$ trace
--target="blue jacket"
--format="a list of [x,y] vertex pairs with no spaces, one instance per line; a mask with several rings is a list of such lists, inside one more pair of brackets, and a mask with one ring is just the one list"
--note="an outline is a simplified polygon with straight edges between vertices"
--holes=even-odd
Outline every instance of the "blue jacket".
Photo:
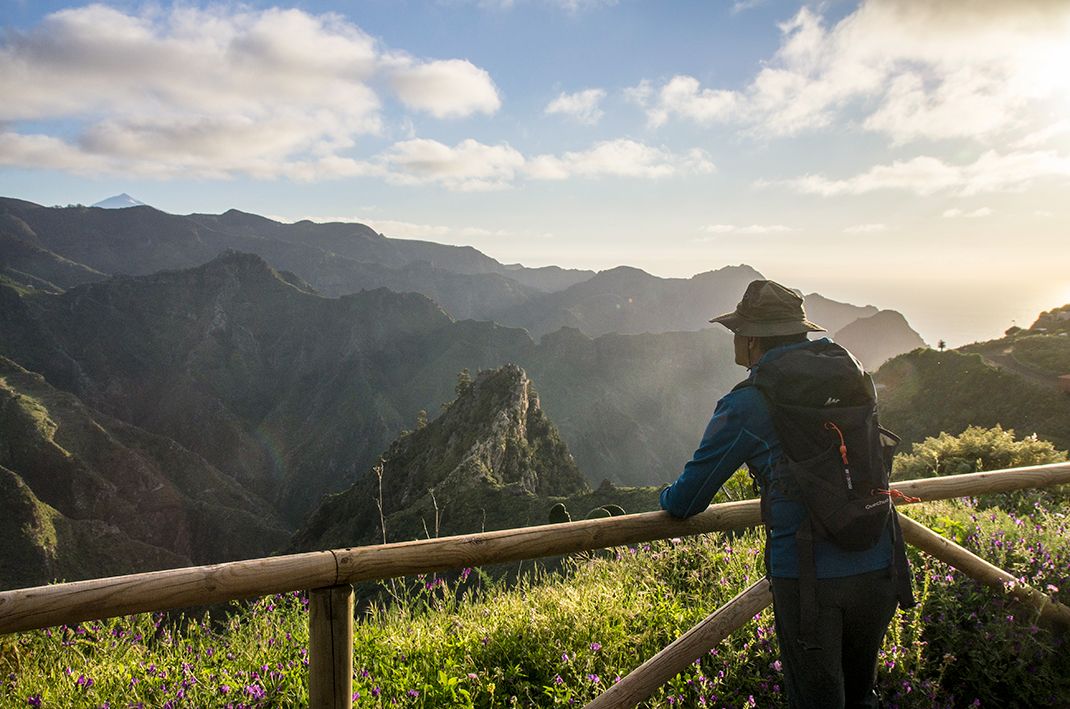
[[[784,496],[781,486],[773,484],[779,471],[776,463],[781,455],[781,448],[766,402],[756,387],[744,387],[731,392],[718,401],[699,446],[676,482],[662,491],[660,498],[661,507],[675,517],[688,517],[705,510],[722,485],[744,464],[756,475],[763,496],[767,495],[768,525],[767,555],[770,576],[797,579],[799,575],[794,536],[806,513],[803,504]],[[845,577],[886,568],[892,563],[892,542],[890,525],[880,542],[872,548],[861,552],[844,551],[828,541],[816,540],[814,547],[817,578]],[[756,369],[794,348],[808,346],[805,342],[778,347],[765,353],[749,376],[752,380]]]

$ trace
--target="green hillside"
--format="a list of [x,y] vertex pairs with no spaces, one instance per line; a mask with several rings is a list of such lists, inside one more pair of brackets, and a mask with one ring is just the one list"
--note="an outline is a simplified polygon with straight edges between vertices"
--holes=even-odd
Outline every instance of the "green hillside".
[[905,443],[917,442],[943,432],[958,434],[971,425],[989,428],[998,425],[1015,430],[1022,435],[1034,434],[1052,442],[1060,449],[1070,448],[1070,397],[1058,390],[1054,383],[1047,385],[990,363],[981,354],[965,349],[958,351],[917,350],[890,360],[875,375],[880,401],[882,423],[902,437]]
[[74,396],[51,387],[43,378],[0,356],[0,466],[4,471],[0,512],[4,527],[4,552],[0,557],[0,589],[149,569],[228,560],[266,554],[281,545],[287,536],[284,526],[263,501],[172,440],[146,432],[87,407]]

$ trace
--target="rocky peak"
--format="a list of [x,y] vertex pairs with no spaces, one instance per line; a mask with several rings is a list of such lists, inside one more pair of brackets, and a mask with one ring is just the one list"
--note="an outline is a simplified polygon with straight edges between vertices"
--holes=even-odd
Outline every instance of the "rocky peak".
[[440,533],[461,533],[512,525],[507,515],[498,514],[509,509],[511,499],[570,495],[588,490],[586,483],[552,422],[546,417],[530,378],[522,368],[512,364],[479,373],[474,379],[463,374],[458,377],[457,396],[435,420],[396,439],[382,457],[381,468],[370,471],[347,491],[327,498],[295,539],[295,548],[322,548],[336,544],[349,544],[373,542],[380,527],[377,504],[381,474],[383,512],[392,541],[421,535],[418,519],[426,526],[430,516],[442,522]]
[[892,310],[882,310],[870,316],[859,318],[834,333],[833,339],[853,352],[868,370],[874,371],[887,360],[900,354],[925,346],[925,342],[918,333],[911,328],[902,314]]

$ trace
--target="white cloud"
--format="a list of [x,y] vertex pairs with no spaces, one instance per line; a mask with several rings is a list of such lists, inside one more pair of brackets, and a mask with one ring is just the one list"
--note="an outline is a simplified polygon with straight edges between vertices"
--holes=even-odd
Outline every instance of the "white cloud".
[[805,7],[781,27],[781,46],[747,85],[740,89],[707,87],[691,76],[675,76],[658,88],[645,81],[627,94],[646,108],[649,123],[660,126],[673,117],[706,125],[721,122],[741,123],[753,132],[768,136],[791,135],[832,125],[856,125],[888,136],[895,144],[922,139],[974,138],[985,142],[999,136],[1043,131],[1070,90],[1070,79],[1065,69],[1070,63],[1070,3],[1051,0],[948,2],[935,3],[924,0],[865,0],[853,11],[832,25],[819,12]]
[[969,219],[982,218],[992,215],[994,211],[988,207],[981,207],[971,211],[965,211],[959,208],[954,208],[948,209],[943,212],[942,217],[947,218],[965,218]]
[[1024,136],[1011,146],[1018,149],[1043,147],[1052,143],[1057,139],[1070,135],[1070,119],[1064,119],[1052,123]]
[[[543,4],[561,9],[571,14],[595,10],[605,7],[611,7],[617,5],[620,0],[539,0]],[[508,10],[525,0],[473,0],[482,7],[497,10]]]
[[889,228],[887,224],[881,223],[867,223],[850,226],[842,230],[845,233],[877,233],[887,231]]
[[548,180],[560,180],[575,176],[590,177],[610,176],[629,177],[660,178],[684,174],[704,174],[716,170],[705,151],[695,149],[680,155],[628,139],[619,139],[598,143],[587,151],[567,152],[560,156],[540,155],[533,158],[527,168],[528,175],[535,179]]
[[580,123],[587,125],[596,125],[604,114],[599,105],[606,95],[606,91],[602,89],[587,89],[582,91],[569,94],[563,92],[546,106],[545,113],[565,115]]
[[[781,233],[796,231],[794,228],[781,224],[753,224],[746,226],[739,226],[728,224],[715,224],[705,226],[700,230],[710,233],[719,234],[732,233],[750,235],[755,235]],[[715,240],[714,237],[703,237],[695,240],[696,241],[703,242]]]
[[[0,37],[0,95],[19,98],[0,103],[0,125],[6,123],[4,164],[78,171],[119,172],[148,176],[229,177],[239,175],[309,179],[376,173],[380,168],[346,156],[360,136],[383,134],[382,103],[371,83],[383,76],[404,104],[441,118],[495,111],[501,102],[487,72],[463,60],[418,61],[399,53],[389,53],[358,27],[333,13],[315,15],[294,9],[252,10],[243,5],[216,5],[199,8],[182,3],[164,11],[151,5],[139,15],[98,4],[55,12],[28,30],[10,30]],[[56,121],[64,124],[64,136],[21,133],[12,126],[21,121]]]
[[0,165],[14,167],[33,166],[46,169],[56,169],[79,173],[90,173],[104,170],[107,166],[107,161],[100,157],[72,150],[71,146],[62,140],[51,136],[35,134],[27,135],[9,132],[0,132]]
[[517,173],[525,165],[525,158],[520,152],[506,144],[494,146],[482,144],[472,139],[464,140],[454,148],[430,139],[416,139],[397,143],[380,157],[390,171],[388,179],[399,184],[423,184],[437,182],[452,190],[461,191],[483,191],[509,188]]
[[[671,115],[675,114],[699,123],[704,123],[731,118],[735,113],[740,102],[738,94],[731,91],[701,89],[698,80],[688,76],[675,76],[659,90],[657,106],[648,111],[648,122],[655,127],[665,124]],[[641,101],[648,88],[641,85],[631,90],[631,95]]]
[[[783,182],[798,192],[825,196],[856,195],[887,189],[911,191],[920,195],[948,193],[966,196],[984,193],[1021,191],[1036,181],[1044,179],[1064,179],[1070,176],[1070,158],[1050,151],[1020,152],[1001,154],[994,151],[987,151],[971,163],[956,165],[931,156],[922,156],[885,165],[877,165],[860,174],[845,179],[831,179],[821,175],[808,175]],[[768,186],[771,182],[758,182],[757,186]]]
[[765,4],[766,0],[736,0],[733,4],[731,11],[733,15],[750,10]]
[[507,189],[523,178],[538,180],[561,180],[578,177],[590,178],[613,177],[656,179],[679,175],[707,173],[715,169],[705,152],[697,149],[679,154],[626,139],[600,142],[587,150],[553,155],[545,154],[529,158],[508,144],[486,145],[470,138],[452,147],[434,140],[416,139],[397,143],[373,160],[390,182],[403,185],[438,184],[455,191],[482,191]]
[[391,71],[390,82],[401,101],[411,108],[425,111],[439,118],[465,117],[475,113],[493,114],[500,108],[501,102],[496,88],[488,72],[464,60],[455,59],[416,64],[404,59]]

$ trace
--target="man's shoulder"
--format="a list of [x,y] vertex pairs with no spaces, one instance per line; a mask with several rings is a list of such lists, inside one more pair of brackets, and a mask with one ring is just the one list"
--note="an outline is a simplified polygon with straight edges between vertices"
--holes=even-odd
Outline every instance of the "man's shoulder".
[[723,396],[719,402],[718,406],[738,412],[745,416],[756,414],[767,415],[766,403],[759,389],[748,379],[736,385],[730,392]]

